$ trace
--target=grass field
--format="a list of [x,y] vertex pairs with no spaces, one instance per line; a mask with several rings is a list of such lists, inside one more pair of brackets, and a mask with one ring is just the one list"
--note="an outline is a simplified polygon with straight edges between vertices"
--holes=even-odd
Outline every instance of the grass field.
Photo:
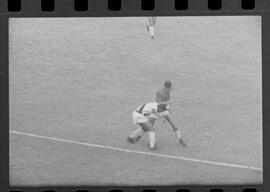
[[[255,184],[262,183],[262,122],[261,57],[261,26],[260,17],[160,17],[156,26],[156,40],[151,40],[145,28],[145,18],[52,18],[10,19],[10,56],[9,60],[10,82],[10,185],[36,186],[49,185],[154,185],[179,184]],[[131,114],[140,104],[155,100],[155,92],[162,84],[164,80],[172,80],[174,88],[172,95],[172,118],[180,128],[189,147],[183,148],[177,142],[176,137],[169,126],[158,122],[156,126],[159,151],[151,153],[147,146],[149,138],[145,135],[138,144],[132,145],[126,142],[126,137],[137,127],[132,123]]]

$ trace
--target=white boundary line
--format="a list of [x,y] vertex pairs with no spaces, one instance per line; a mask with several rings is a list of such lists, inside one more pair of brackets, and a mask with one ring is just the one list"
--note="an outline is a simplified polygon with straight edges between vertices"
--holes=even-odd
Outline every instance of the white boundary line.
[[169,155],[161,154],[157,153],[145,152],[120,148],[109,146],[100,145],[96,144],[92,144],[88,143],[75,141],[51,137],[42,136],[33,134],[15,131],[10,131],[10,133],[21,135],[25,136],[38,138],[48,140],[73,144],[85,146],[112,150],[130,153],[137,154],[147,155],[152,156],[165,158],[174,159],[180,160],[193,162],[207,164],[213,165],[226,167],[230,167],[246,169],[258,171],[263,171],[263,169],[261,168],[254,167],[242,165],[226,163],[217,162],[204,160],[197,159],[184,157]]

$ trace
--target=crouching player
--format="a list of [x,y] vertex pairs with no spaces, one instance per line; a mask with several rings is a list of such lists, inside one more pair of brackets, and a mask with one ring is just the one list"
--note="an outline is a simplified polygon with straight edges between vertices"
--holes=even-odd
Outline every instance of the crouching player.
[[171,126],[175,132],[179,141],[181,145],[186,146],[181,136],[180,130],[175,126],[171,119],[169,115],[169,106],[165,104],[160,104],[156,102],[152,102],[150,103],[144,104],[140,106],[134,111],[132,115],[134,123],[139,125],[141,127],[136,130],[129,136],[127,140],[131,143],[136,143],[141,137],[144,133],[149,132],[149,146],[150,150],[156,150],[155,133],[154,124],[157,119],[160,118],[164,118]]

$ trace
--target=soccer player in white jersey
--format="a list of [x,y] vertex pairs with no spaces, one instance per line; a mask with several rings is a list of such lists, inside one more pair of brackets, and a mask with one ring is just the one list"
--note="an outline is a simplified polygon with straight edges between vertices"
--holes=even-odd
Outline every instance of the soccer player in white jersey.
[[132,115],[134,123],[139,125],[141,127],[137,129],[126,139],[131,143],[136,143],[145,132],[149,132],[149,146],[150,150],[156,150],[155,133],[154,124],[157,119],[160,118],[164,118],[171,126],[176,133],[177,136],[180,144],[184,146],[186,146],[181,136],[180,130],[175,126],[171,119],[169,115],[169,111],[168,106],[167,104],[160,104],[156,102],[150,102],[152,103],[147,103],[140,106],[134,111]]
[[156,24],[157,20],[157,18],[155,17],[147,17],[147,21],[146,24],[147,30],[150,34],[151,39],[155,39],[154,30],[154,25]]

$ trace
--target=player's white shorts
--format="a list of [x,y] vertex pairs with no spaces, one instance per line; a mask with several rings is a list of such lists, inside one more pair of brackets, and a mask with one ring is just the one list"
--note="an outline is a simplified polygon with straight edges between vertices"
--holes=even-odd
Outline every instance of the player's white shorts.
[[[148,116],[147,117],[136,111],[134,111],[132,115],[134,124],[139,124],[144,123],[148,121],[148,118],[158,119],[158,117],[154,114],[152,114]],[[169,111],[165,111],[160,113],[159,114],[164,117],[165,116],[169,115]]]
[[148,118],[143,115],[142,114],[135,111],[132,113],[132,116],[134,124],[139,124],[144,123],[148,121]]

